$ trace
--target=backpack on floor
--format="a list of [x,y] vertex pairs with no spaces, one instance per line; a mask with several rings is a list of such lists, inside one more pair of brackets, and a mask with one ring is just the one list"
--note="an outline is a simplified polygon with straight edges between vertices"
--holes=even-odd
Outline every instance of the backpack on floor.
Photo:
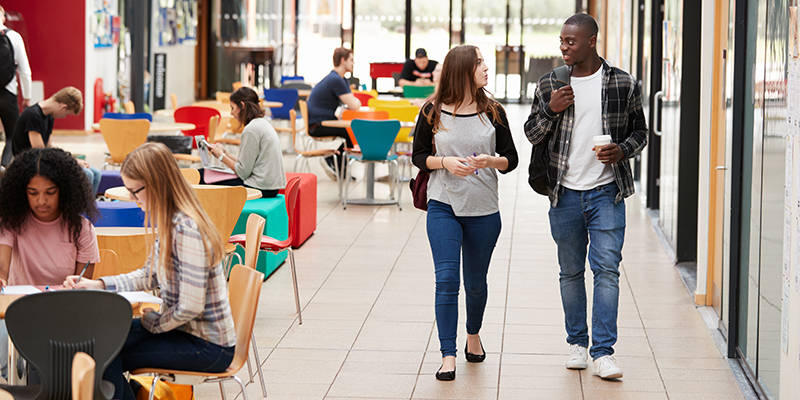
[[0,86],[4,87],[14,79],[16,75],[16,64],[14,54],[14,48],[7,34],[10,29],[0,30]]

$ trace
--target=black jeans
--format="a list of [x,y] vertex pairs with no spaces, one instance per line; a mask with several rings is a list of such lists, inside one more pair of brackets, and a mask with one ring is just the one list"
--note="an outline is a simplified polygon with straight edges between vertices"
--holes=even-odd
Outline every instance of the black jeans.
[[13,134],[16,122],[20,113],[17,100],[17,96],[4,88],[0,88],[0,119],[2,122],[6,137],[6,141],[0,162],[0,165],[6,167],[12,161],[12,151],[11,138]]
[[224,180],[211,183],[205,182],[204,177],[204,169],[202,168],[198,170],[200,174],[200,183],[203,184],[224,185],[227,186],[242,186],[255,189],[260,190],[262,194],[262,198],[269,198],[278,196],[279,191],[278,189],[270,190],[265,190],[248,186],[249,185],[245,185],[242,179],[238,177],[231,179]]

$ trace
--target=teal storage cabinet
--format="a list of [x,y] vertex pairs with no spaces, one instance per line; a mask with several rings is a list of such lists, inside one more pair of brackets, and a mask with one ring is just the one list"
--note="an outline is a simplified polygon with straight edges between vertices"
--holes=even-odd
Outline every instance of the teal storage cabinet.
[[[283,240],[288,239],[288,219],[284,195],[279,195],[273,198],[263,198],[246,201],[243,209],[233,231],[233,234],[246,234],[246,229],[247,219],[252,212],[263,217],[266,221],[263,235],[272,237],[276,239]],[[264,274],[266,280],[286,259],[288,255],[288,250],[277,254],[273,254],[266,251],[260,251],[259,254],[256,269]],[[244,261],[244,248],[238,247],[236,251]]]

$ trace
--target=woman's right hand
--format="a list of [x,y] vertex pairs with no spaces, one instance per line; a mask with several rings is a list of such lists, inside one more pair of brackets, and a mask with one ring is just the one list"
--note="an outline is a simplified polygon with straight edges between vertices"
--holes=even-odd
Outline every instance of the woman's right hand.
[[475,173],[476,169],[468,164],[468,160],[464,158],[448,156],[443,158],[443,164],[446,170],[450,172],[459,177],[465,177],[471,174]]
[[66,278],[63,284],[64,287],[68,289],[105,289],[105,283],[101,280],[95,280],[84,278],[80,278],[80,281],[76,283],[80,277],[77,275],[71,275]]

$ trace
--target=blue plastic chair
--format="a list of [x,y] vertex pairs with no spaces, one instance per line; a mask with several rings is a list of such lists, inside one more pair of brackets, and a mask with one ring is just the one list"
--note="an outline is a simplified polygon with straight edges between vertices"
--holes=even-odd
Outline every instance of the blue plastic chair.
[[102,118],[114,119],[123,120],[142,119],[146,119],[152,123],[152,115],[148,113],[134,113],[130,114],[116,113],[112,113],[104,113]]
[[[389,154],[401,127],[399,120],[375,120],[353,119],[351,123],[351,128],[361,150],[360,154],[348,153],[349,161],[347,171],[348,176],[345,181],[345,189],[343,205],[346,210],[349,191],[349,183],[353,162],[372,163],[388,163],[390,167],[390,175],[392,199],[395,199],[395,190],[397,194],[397,205],[402,211],[401,198],[402,192],[396,154]],[[374,182],[367,182],[368,186]],[[370,194],[368,189],[368,198]]]
[[283,105],[277,108],[270,108],[273,119],[280,119],[289,120],[290,118],[289,111],[294,108],[299,96],[297,89],[264,89],[264,101],[270,101],[281,102]]
[[281,76],[281,80],[280,81],[281,85],[288,81],[297,81],[304,82],[305,80],[303,76]]

